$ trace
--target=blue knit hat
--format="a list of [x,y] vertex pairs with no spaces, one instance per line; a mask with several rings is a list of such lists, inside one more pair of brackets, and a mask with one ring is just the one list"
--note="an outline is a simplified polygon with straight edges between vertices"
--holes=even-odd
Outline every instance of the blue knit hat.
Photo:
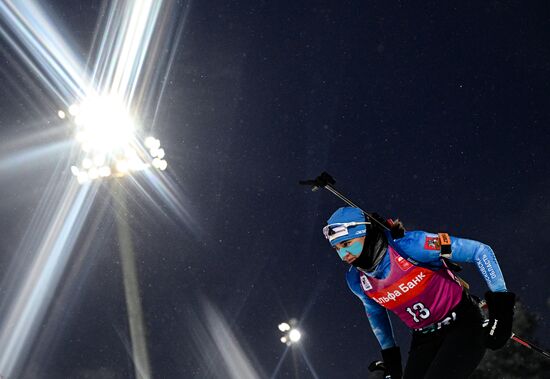
[[[325,236],[330,242],[332,246],[344,241],[365,236],[367,235],[367,231],[366,224],[371,222],[366,221],[364,214],[360,209],[352,207],[342,207],[335,211],[331,217],[327,221],[328,225],[323,229]],[[349,226],[343,225],[339,229],[339,224],[343,224],[356,223],[362,223],[362,224]],[[330,237],[338,235],[336,238]]]

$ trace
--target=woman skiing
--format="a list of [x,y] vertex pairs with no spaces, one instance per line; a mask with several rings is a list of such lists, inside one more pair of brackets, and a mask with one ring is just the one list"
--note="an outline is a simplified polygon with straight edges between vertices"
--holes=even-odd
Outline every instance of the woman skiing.
[[[341,259],[351,265],[346,275],[349,288],[363,302],[371,327],[381,347],[386,377],[397,378],[467,378],[475,369],[483,357],[486,347],[493,349],[501,348],[511,336],[515,295],[507,290],[502,274],[493,252],[489,246],[476,241],[417,231],[406,232],[400,222],[386,222],[389,231],[373,225],[360,209],[352,207],[339,208],[331,217],[322,231]],[[477,301],[470,295],[466,285],[449,268],[455,262],[473,262],[486,281],[489,288],[486,297],[489,313],[489,324],[483,327],[483,321]],[[394,312],[412,331],[412,340],[404,374],[402,369],[400,350],[396,343],[387,310]]]

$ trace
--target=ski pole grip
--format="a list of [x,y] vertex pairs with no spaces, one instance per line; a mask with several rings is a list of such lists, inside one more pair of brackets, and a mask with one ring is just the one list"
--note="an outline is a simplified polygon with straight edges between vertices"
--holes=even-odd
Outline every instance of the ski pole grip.
[[336,183],[334,179],[331,175],[326,172],[323,172],[318,176],[314,179],[310,180],[305,180],[299,181],[300,186],[301,185],[306,185],[311,186],[313,191],[315,191],[319,189],[320,188],[324,188],[329,185],[333,185]]

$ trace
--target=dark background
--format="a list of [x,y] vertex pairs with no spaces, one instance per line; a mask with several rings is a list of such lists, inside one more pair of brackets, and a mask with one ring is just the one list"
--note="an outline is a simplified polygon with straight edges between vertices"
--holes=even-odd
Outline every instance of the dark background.
[[[367,210],[402,219],[407,227],[480,240],[493,247],[510,291],[516,292],[528,310],[540,315],[538,341],[550,348],[549,323],[548,258],[550,207],[549,149],[550,137],[550,8],[545,1],[433,2],[294,1],[192,1],[154,129],[167,151],[168,175],[175,180],[192,222],[183,223],[153,211],[137,193],[129,203],[129,221],[133,231],[153,376],[159,378],[224,377],[209,369],[193,335],[193,318],[200,314],[205,298],[221,313],[259,374],[270,378],[286,347],[279,342],[278,323],[296,317],[304,333],[302,346],[319,378],[365,378],[368,364],[378,357],[378,345],[358,300],[347,289],[344,278],[345,265],[341,264],[320,233],[326,219],[342,203],[327,192],[312,193],[296,183],[326,170],[336,178],[338,188]],[[106,187],[85,230],[94,235],[92,246],[84,250],[86,235],[81,239],[39,335],[47,349],[34,349],[25,368],[24,377],[133,377],[133,368],[125,346],[129,339],[113,212]],[[41,99],[45,89],[29,74],[6,44],[0,48],[0,148],[12,140],[47,130],[55,118],[54,107]],[[0,170],[2,271],[6,267],[23,234],[59,156],[53,156],[25,169]],[[57,1],[46,7],[60,18],[85,55],[90,46],[99,10],[98,1]],[[297,349],[286,356],[277,377],[313,377],[311,370]],[[463,274],[479,296],[487,289],[482,277],[472,265]],[[408,350],[408,335],[398,321],[395,326],[403,352]],[[178,9],[183,13],[187,5],[179,2]]]

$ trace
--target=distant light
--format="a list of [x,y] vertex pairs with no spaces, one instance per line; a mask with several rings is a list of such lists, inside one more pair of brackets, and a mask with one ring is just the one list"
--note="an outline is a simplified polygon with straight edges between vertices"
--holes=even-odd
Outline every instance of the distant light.
[[160,141],[157,139],[153,137],[147,137],[144,142],[146,147],[151,150],[156,150],[160,148]]
[[150,149],[150,154],[153,158],[154,157],[161,159],[165,157],[165,150],[161,148],[154,148],[154,147]]
[[278,325],[279,330],[282,332],[286,332],[290,330],[290,325],[287,323],[282,323]]
[[128,113],[126,108],[121,100],[113,96],[92,96],[85,99],[77,110],[69,111],[75,116],[75,122],[79,128],[84,134],[84,142],[88,143],[93,151],[99,151],[112,152],[117,149],[122,148],[130,144],[134,136],[135,127],[133,121]]
[[96,167],[92,167],[88,172],[88,174],[89,178],[93,180],[98,178],[99,176],[99,172]]
[[129,168],[128,166],[128,162],[125,160],[120,160],[118,161],[117,161],[115,166],[117,171],[120,173],[124,174],[128,172]]
[[291,342],[293,343],[298,342],[301,338],[301,333],[300,331],[296,329],[292,329],[289,333],[288,336]]
[[109,177],[111,174],[111,169],[107,166],[102,166],[104,167],[100,167],[98,171],[99,171],[99,176],[102,177]]
[[90,169],[93,165],[93,164],[92,160],[88,158],[84,158],[82,162],[82,167],[85,169]]
[[93,157],[93,162],[95,166],[100,167],[104,165],[106,160],[106,158],[104,154],[98,154]]
[[159,164],[159,167],[158,168],[162,171],[166,170],[167,166],[167,161],[163,160],[161,160]]
[[77,176],[77,181],[81,184],[89,181],[90,178],[89,178],[87,173],[85,172],[79,172]]
[[147,167],[145,163],[136,156],[129,159],[128,160],[128,167],[130,171],[139,171],[143,170]]
[[84,132],[79,132],[77,133],[76,133],[75,137],[77,141],[78,142],[82,143],[86,141],[86,133]]
[[284,335],[280,338],[280,341],[288,346],[290,346],[295,343],[299,342],[302,336],[301,332],[296,328],[297,323],[297,319],[292,319],[288,322],[279,323],[278,328]]
[[91,147],[89,143],[84,141],[81,146],[83,151],[87,153],[89,153],[91,151]]
[[79,106],[77,104],[73,104],[69,107],[69,111],[70,115],[75,116],[77,116],[79,112]]
[[63,110],[59,110],[58,113],[58,117],[61,119],[65,119],[66,117],[66,115],[64,111]]
[[71,171],[74,176],[78,176],[78,175],[80,171],[78,168],[79,167],[77,167],[73,165],[72,167],[71,165]]
[[147,148],[151,148],[152,144],[152,143],[155,139],[156,138],[150,136],[145,138],[144,143]]

